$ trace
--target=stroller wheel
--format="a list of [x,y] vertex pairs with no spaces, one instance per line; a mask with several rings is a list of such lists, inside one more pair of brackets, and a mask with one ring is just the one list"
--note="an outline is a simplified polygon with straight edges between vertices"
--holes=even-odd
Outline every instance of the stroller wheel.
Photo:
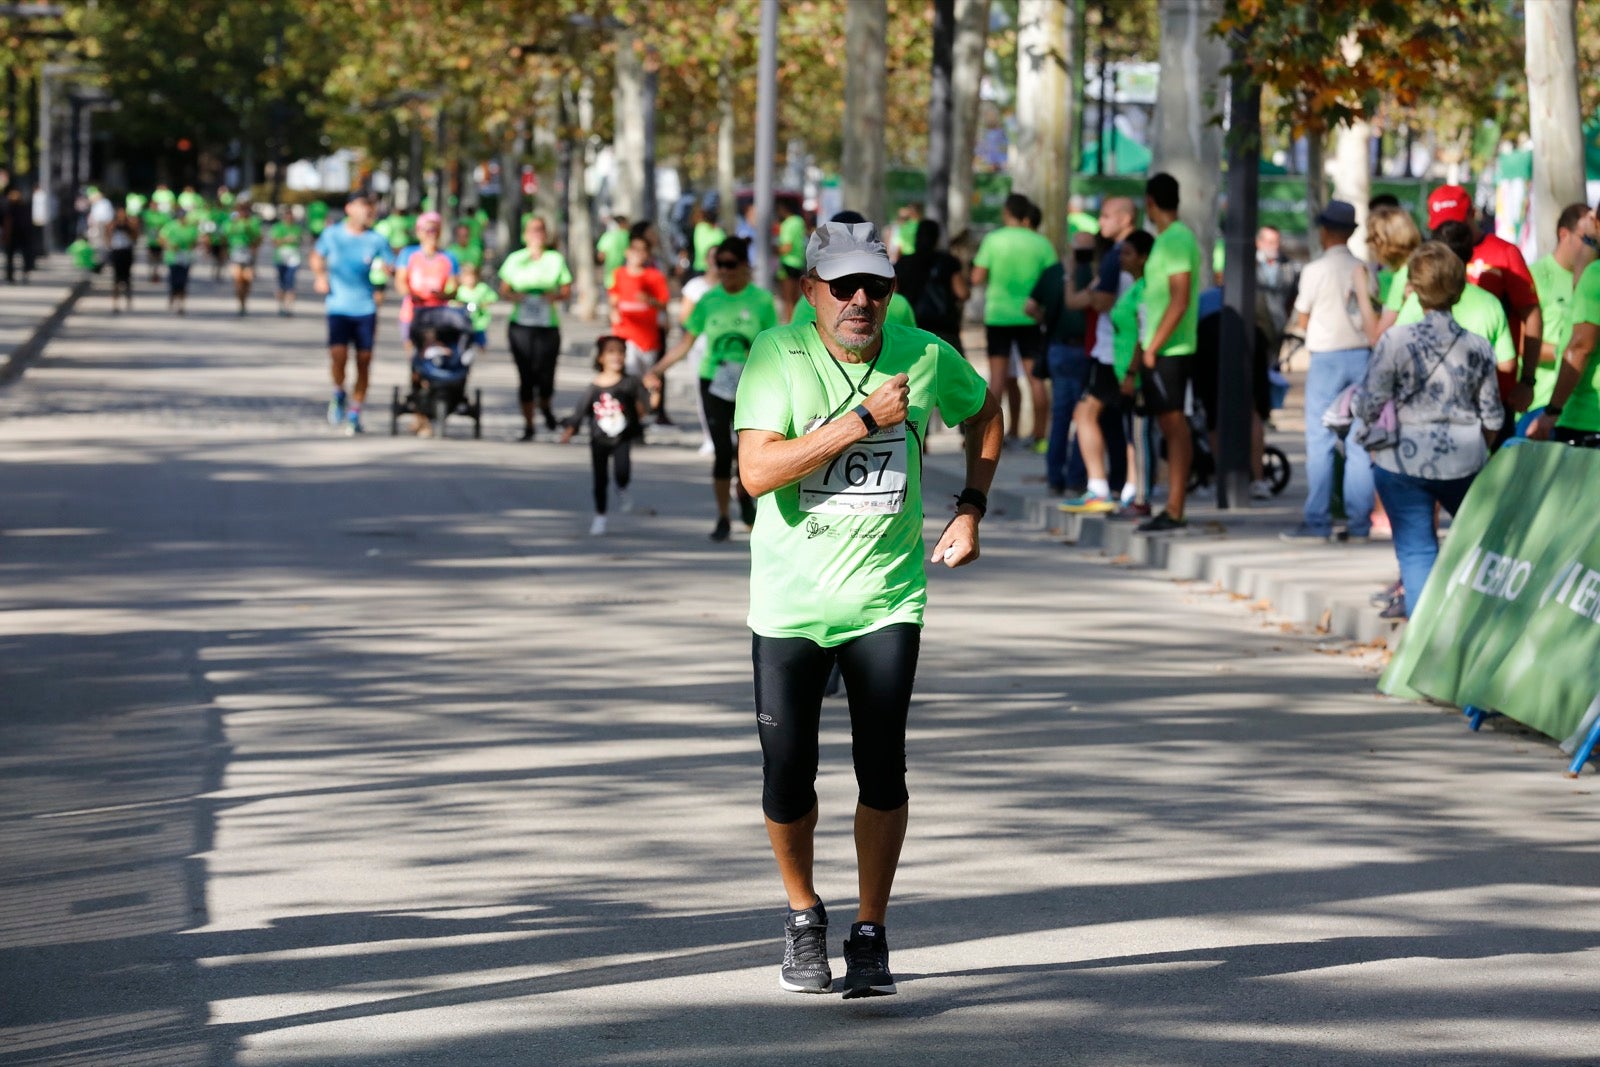
[[448,400],[444,395],[436,393],[432,399],[431,410],[431,415],[433,422],[433,433],[436,438],[441,438],[445,436],[447,417],[450,411],[450,405]]
[[1291,481],[1292,469],[1288,457],[1281,449],[1270,445],[1265,448],[1263,456],[1263,473],[1274,496],[1281,494]]
[[399,431],[399,417],[402,407],[400,392],[400,386],[395,386],[393,392],[393,396],[391,406],[391,436],[397,436]]
[[481,389],[475,390],[474,399],[470,413],[473,423],[473,439],[481,439],[482,433],[482,402]]

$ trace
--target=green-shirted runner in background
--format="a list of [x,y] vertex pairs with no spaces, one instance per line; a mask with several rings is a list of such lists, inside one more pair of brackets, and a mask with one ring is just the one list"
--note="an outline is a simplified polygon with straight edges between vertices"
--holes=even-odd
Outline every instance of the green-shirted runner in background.
[[247,302],[254,277],[254,266],[258,249],[263,237],[261,223],[254,217],[249,200],[239,196],[234,203],[234,210],[222,225],[221,232],[225,242],[238,306],[238,316],[247,315]]
[[310,202],[306,207],[306,226],[313,240],[319,237],[328,224],[330,209],[326,201],[319,199]]
[[515,303],[516,308],[508,328],[508,345],[519,376],[519,403],[525,426],[519,441],[533,441],[535,406],[543,413],[547,430],[554,431],[558,424],[552,408],[556,367],[561,345],[560,322],[557,304],[569,300],[573,278],[568,263],[560,252],[548,246],[548,230],[542,218],[531,216],[524,227],[525,246],[507,256],[498,269],[502,297]]
[[297,272],[301,264],[306,233],[306,228],[296,219],[296,208],[284,203],[278,207],[275,220],[267,235],[272,246],[275,270],[277,275],[277,298],[280,316],[287,317],[293,314]]
[[690,270],[691,277],[705,272],[708,255],[725,240],[727,234],[715,223],[713,213],[704,205],[697,205],[695,209],[694,222],[691,233],[692,255]]
[[[871,223],[821,224],[808,242],[804,291],[818,313],[816,325],[779,327],[758,337],[738,387],[736,413],[742,476],[760,503],[751,543],[751,595],[756,724],[763,754],[762,810],[787,901],[781,989],[824,994],[832,989],[825,909],[814,880],[819,721],[825,685],[835,663],[842,672],[850,703],[851,751],[859,791],[854,824],[860,895],[856,918],[844,943],[846,999],[896,993],[885,928],[887,909],[908,821],[905,739],[926,599],[926,561],[958,568],[979,558],[978,528],[1002,445],[999,405],[966,359],[932,333],[883,323],[896,278],[887,251]],[[921,447],[936,408],[945,425],[966,425],[966,486],[931,555],[925,548]]]
[[620,214],[612,217],[608,228],[596,241],[595,260],[602,273],[602,285],[608,292],[611,288],[615,273],[625,263],[629,242],[629,222],[628,217]]
[[780,219],[776,247],[778,259],[777,274],[784,322],[792,322],[802,297],[800,280],[805,271],[805,252],[807,237],[806,221],[800,205],[791,198],[786,197],[778,199],[776,207]]
[[919,224],[923,216],[923,204],[919,202],[909,202],[898,210],[893,239],[890,249],[891,260],[897,263],[900,257],[913,254],[916,249],[916,236]]
[[171,214],[161,206],[161,202],[152,197],[139,216],[140,227],[145,240],[150,267],[150,281],[154,283],[160,281],[159,272],[163,252],[159,233],[165,225],[172,220]]
[[736,448],[733,430],[734,403],[739,380],[751,346],[760,333],[777,325],[775,302],[769,293],[752,285],[747,240],[735,237],[718,244],[712,259],[720,280],[719,285],[698,298],[685,325],[683,337],[650,369],[645,381],[653,391],[661,388],[660,375],[690,352],[699,336],[706,336],[707,343],[700,367],[699,388],[714,452],[712,477],[718,518],[710,539],[719,542],[727,541],[731,534],[729,490],[737,486],[743,519],[748,527],[755,522],[754,500],[733,477]]
[[1178,218],[1180,195],[1179,182],[1167,173],[1153,175],[1146,183],[1146,214],[1158,234],[1145,268],[1144,323],[1140,355],[1142,386],[1146,412],[1155,417],[1167,447],[1169,495],[1165,509],[1137,527],[1142,532],[1166,532],[1186,528],[1185,507],[1193,443],[1184,407],[1197,340],[1198,307],[1202,263],[1198,242],[1191,229]]
[[201,228],[197,212],[180,212],[179,215],[164,225],[160,231],[159,238],[168,275],[169,309],[179,315],[186,315],[186,300],[189,277],[201,236]]
[[469,264],[482,269],[484,261],[484,249],[482,243],[473,237],[470,225],[465,222],[458,221],[453,230],[453,241],[444,249],[447,253],[455,257],[459,265],[464,267]]
[[984,318],[991,390],[1005,403],[1008,416],[1007,435],[1013,441],[1020,441],[1021,379],[1028,378],[1033,407],[1032,447],[1039,448],[1048,443],[1049,399],[1045,383],[1049,376],[1042,328],[1026,312],[1026,304],[1043,273],[1061,260],[1054,247],[1038,230],[1040,209],[1025,195],[1012,193],[1002,205],[1002,226],[984,237],[973,260],[972,284],[985,289]]

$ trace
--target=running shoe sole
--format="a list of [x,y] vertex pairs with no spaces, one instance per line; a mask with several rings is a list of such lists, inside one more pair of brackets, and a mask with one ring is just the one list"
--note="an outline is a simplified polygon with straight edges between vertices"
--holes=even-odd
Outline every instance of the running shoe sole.
[[891,981],[885,984],[848,986],[843,993],[843,999],[861,999],[870,997],[887,996],[897,994],[897,985]]
[[790,992],[809,994],[827,994],[832,992],[832,983],[831,978],[825,986],[807,986],[789,982],[783,975],[780,967],[779,983],[780,989]]

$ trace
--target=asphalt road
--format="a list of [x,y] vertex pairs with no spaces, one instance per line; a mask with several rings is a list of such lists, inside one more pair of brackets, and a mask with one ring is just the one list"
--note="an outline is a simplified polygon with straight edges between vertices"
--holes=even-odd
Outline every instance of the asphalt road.
[[[901,995],[856,1003],[778,991],[782,898],[762,830],[744,615],[746,548],[711,544],[707,466],[690,433],[662,437],[638,455],[637,511],[589,539],[587,449],[511,443],[512,374],[501,340],[477,377],[494,412],[483,441],[333,436],[325,424],[319,316],[238,318],[203,280],[188,319],[170,319],[148,298],[134,315],[111,317],[103,290],[85,299],[38,363],[0,396],[0,1024],[0,1063],[67,1065],[719,1065],[780,1063],[1201,1065],[1580,1064],[1600,1062],[1600,910],[1593,782],[1564,780],[1546,742],[1508,732],[1469,735],[1452,712],[1377,698],[1370,665],[1267,626],[1225,597],[1068,555],[1045,536],[994,521],[976,567],[936,575],[910,740],[912,826],[888,927]],[[825,716],[819,885],[835,919],[834,959],[853,907],[847,719],[839,702]],[[402,376],[390,321],[375,398]],[[568,403],[588,372],[578,354],[561,371]]]

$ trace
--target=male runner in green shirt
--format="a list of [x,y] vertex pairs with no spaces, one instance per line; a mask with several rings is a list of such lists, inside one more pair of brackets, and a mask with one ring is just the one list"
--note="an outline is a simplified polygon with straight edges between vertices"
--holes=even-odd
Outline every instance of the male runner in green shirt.
[[1141,340],[1142,386],[1147,414],[1155,417],[1167,446],[1169,493],[1166,508],[1139,526],[1139,532],[1154,533],[1175,531],[1186,527],[1185,508],[1188,481],[1192,459],[1192,439],[1184,405],[1196,349],[1201,269],[1200,247],[1191,229],[1178,218],[1180,191],[1178,181],[1167,173],[1153,175],[1146,183],[1146,214],[1158,234],[1145,268],[1144,334]]
[[[844,946],[846,999],[895,993],[883,924],[907,824],[905,735],[926,597],[926,561],[955,568],[978,559],[978,526],[1002,445],[999,405],[969,363],[938,337],[911,327],[884,325],[895,270],[872,224],[827,222],[808,241],[804,293],[818,311],[815,325],[777,327],[757,337],[739,383],[735,415],[742,481],[759,503],[751,540],[751,602],[757,726],[763,753],[763,810],[788,903],[780,987],[794,992],[826,993],[831,989],[826,912],[813,881],[819,719],[825,684],[835,662],[841,669],[851,705],[852,751],[859,791],[854,823],[861,896],[858,915]],[[935,407],[946,424],[966,423],[966,486],[931,555],[925,550],[921,447]]]

